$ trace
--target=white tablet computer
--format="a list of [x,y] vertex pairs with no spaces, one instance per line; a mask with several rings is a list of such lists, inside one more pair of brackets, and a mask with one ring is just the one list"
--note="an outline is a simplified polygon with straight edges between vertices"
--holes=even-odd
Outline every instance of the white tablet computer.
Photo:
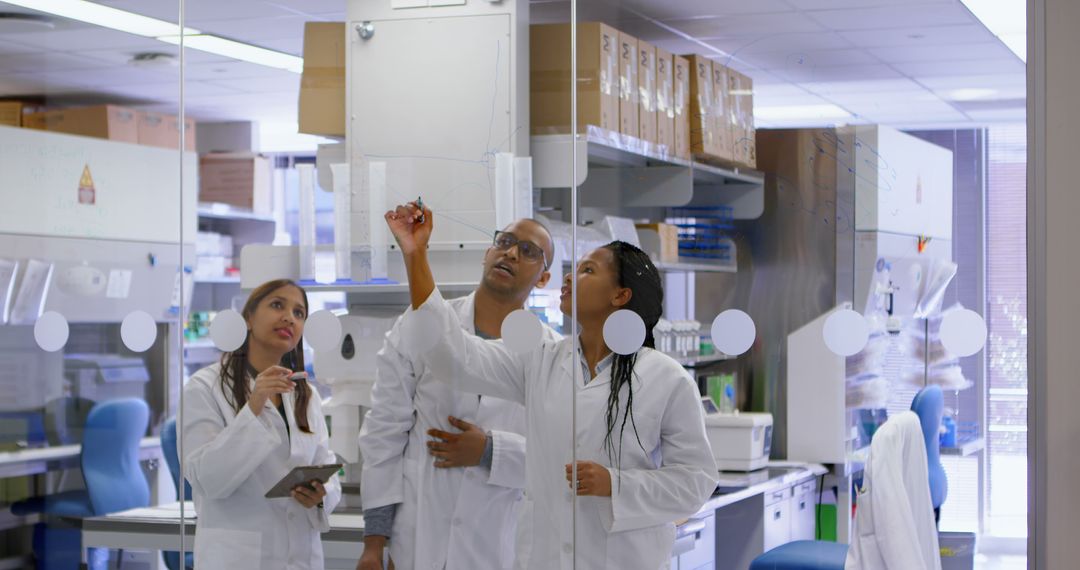
[[319,480],[325,484],[336,473],[342,468],[343,464],[329,464],[327,465],[303,466],[296,467],[292,470],[265,494],[265,498],[282,498],[291,496],[291,492],[295,487],[308,484],[312,480]]

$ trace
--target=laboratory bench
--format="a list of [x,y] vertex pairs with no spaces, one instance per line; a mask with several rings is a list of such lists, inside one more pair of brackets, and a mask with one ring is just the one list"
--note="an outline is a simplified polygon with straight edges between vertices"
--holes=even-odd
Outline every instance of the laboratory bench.
[[[764,469],[749,473],[721,473],[717,491],[698,513],[677,525],[671,570],[695,570],[721,568],[747,568],[751,560],[765,551],[788,541],[815,538],[814,515],[818,498],[817,478],[828,472],[823,466],[798,463],[772,462]],[[180,503],[141,508],[84,520],[82,528],[83,548],[96,547],[131,550],[179,550]],[[357,509],[333,512],[330,518],[331,530],[322,536],[326,568],[354,568],[363,548],[363,516]],[[193,504],[189,501],[185,504],[184,547],[190,551],[194,542],[195,525]]]

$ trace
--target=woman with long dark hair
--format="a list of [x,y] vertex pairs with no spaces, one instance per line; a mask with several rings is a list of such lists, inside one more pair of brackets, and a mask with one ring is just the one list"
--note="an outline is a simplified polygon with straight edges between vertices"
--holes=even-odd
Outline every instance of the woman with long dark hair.
[[[650,332],[662,314],[663,291],[659,273],[646,254],[634,246],[616,241],[588,253],[576,268],[578,337],[540,343],[535,350],[516,354],[499,341],[487,341],[464,332],[436,287],[425,253],[435,215],[410,203],[385,215],[405,258],[413,309],[406,316],[406,332],[412,331],[414,341],[404,340],[400,345],[415,352],[411,356],[439,369],[459,389],[523,403],[526,410],[527,450],[526,454],[527,490],[534,502],[531,570],[571,568],[575,551],[579,569],[666,569],[674,541],[674,521],[694,515],[714,492],[718,474],[705,432],[704,416],[696,384],[681,365],[653,348],[649,331],[643,347],[628,355],[614,354],[604,341],[603,328],[608,317],[622,308],[636,312]],[[571,316],[570,275],[562,288],[561,308],[564,315]],[[576,538],[571,523],[573,491],[577,490]],[[577,400],[576,434],[571,431],[572,400]],[[576,443],[577,466],[571,465],[571,447]]]
[[294,488],[290,498],[266,498],[264,494],[295,467],[336,462],[336,456],[329,450],[327,429],[318,393],[304,378],[293,375],[304,368],[302,336],[308,312],[306,291],[288,279],[265,283],[252,292],[241,313],[249,329],[242,347],[222,355],[221,361],[195,373],[184,387],[183,441],[185,477],[191,485],[196,512],[195,564],[199,569],[290,568],[323,569],[323,556],[320,534],[329,530],[329,514],[340,500],[341,490],[336,475],[325,485],[318,481]]

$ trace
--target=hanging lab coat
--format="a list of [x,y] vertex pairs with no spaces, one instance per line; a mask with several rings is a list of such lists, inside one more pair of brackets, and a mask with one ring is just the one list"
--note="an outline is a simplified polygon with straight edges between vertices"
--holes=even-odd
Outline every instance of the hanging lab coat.
[[858,491],[854,535],[845,566],[846,570],[941,570],[938,537],[930,495],[926,449],[919,419],[915,413],[907,411],[892,417],[874,434],[869,459],[865,468],[863,488]]
[[[525,479],[525,412],[519,403],[454,390],[448,383],[436,380],[437,372],[419,360],[411,362],[401,345],[409,341],[401,333],[402,319],[398,319],[377,356],[377,377],[372,396],[372,407],[363,423],[359,440],[362,457],[362,498],[365,509],[398,504],[389,546],[396,568],[423,569],[509,569],[513,567],[518,516],[528,511],[528,501],[523,498]],[[431,428],[457,432],[448,422],[448,415],[463,419],[491,433],[493,452],[491,467],[436,468],[426,446]],[[474,333],[475,294],[447,302],[464,330]],[[545,339],[557,340],[557,333],[544,326]],[[528,538],[527,526],[520,534]]]
[[185,478],[190,482],[196,511],[195,566],[201,570],[283,569],[292,570],[324,568],[320,534],[329,530],[329,516],[341,498],[341,487],[336,474],[327,484],[323,507],[306,508],[292,498],[266,498],[265,493],[296,466],[336,463],[336,457],[328,447],[328,434],[318,392],[309,384],[312,391],[308,406],[308,420],[313,433],[302,433],[294,421],[294,394],[281,395],[291,435],[286,430],[285,420],[270,401],[257,417],[246,404],[238,414],[226,400],[219,377],[220,363],[199,370],[184,386],[183,442]]
[[[615,470],[605,448],[607,401],[611,390],[610,368],[583,386],[573,384],[574,367],[581,367],[574,339],[546,340],[536,350],[522,354],[512,352],[500,341],[486,341],[463,331],[458,316],[436,290],[418,310],[406,312],[406,332],[435,329],[434,348],[418,353],[457,388],[523,403],[525,407],[527,435],[527,489],[533,501],[533,536],[529,569],[571,569],[574,540],[572,529],[572,493],[565,476],[565,465],[571,463],[571,448],[576,437],[578,459],[597,462],[610,468],[612,497],[578,497],[576,551],[577,568],[620,570],[654,570],[668,567],[675,534],[673,521],[694,515],[715,491],[718,476],[705,429],[698,388],[683,367],[662,353],[644,347],[638,353],[633,381],[633,424],[628,421],[620,441],[618,426],[611,436],[617,452],[621,446],[621,470]],[[627,389],[620,390],[619,427],[626,409]],[[576,434],[571,431],[574,393],[578,400]],[[416,343],[402,343],[406,349],[421,350]]]

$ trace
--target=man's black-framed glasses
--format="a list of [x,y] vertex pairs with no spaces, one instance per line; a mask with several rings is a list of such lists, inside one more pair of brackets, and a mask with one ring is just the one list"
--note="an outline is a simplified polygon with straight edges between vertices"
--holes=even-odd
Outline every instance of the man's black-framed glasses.
[[549,264],[544,251],[539,245],[527,240],[520,240],[517,236],[510,232],[502,231],[496,231],[493,240],[493,247],[503,251],[507,251],[517,245],[520,255],[526,259],[532,261],[539,261],[543,263],[545,270],[549,268]]

